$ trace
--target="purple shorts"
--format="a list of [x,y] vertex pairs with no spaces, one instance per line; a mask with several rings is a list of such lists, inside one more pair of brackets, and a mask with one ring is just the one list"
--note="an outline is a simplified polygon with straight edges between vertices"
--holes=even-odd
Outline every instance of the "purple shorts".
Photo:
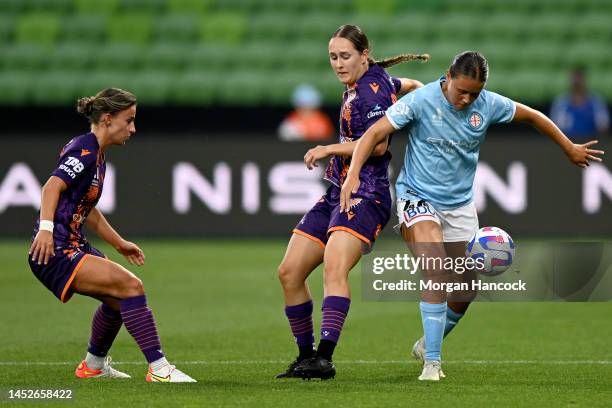
[[34,274],[61,302],[65,303],[71,298],[73,293],[70,287],[74,278],[78,272],[84,261],[90,255],[106,258],[104,254],[87,243],[79,246],[75,246],[68,244],[59,247],[56,242],[55,255],[49,258],[47,265],[35,263],[31,260],[31,256],[28,256],[28,261],[31,269]]
[[324,249],[330,234],[335,231],[341,230],[349,233],[361,240],[366,246],[366,251],[371,249],[378,235],[390,219],[391,203],[390,193],[381,194],[380,198],[374,199],[355,197],[351,200],[352,207],[348,213],[340,213],[340,206],[339,201],[340,189],[333,184],[310,211],[306,213],[294,229],[294,233],[304,236],[316,242]]

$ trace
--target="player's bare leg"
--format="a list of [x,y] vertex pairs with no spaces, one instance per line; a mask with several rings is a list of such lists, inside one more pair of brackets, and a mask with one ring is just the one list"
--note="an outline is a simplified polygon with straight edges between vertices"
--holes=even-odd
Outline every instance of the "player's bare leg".
[[[88,256],[82,262],[81,268],[75,276],[70,289],[77,293],[101,299],[107,299],[109,304],[105,303],[101,307],[94,318],[94,326],[98,317],[100,321],[106,321],[108,317],[113,314],[113,305],[119,304],[119,315],[126,328],[135,340],[149,363],[149,369],[145,379],[149,382],[196,382],[192,378],[177,369],[167,361],[162,351],[155,321],[151,310],[147,305],[145,293],[142,281],[122,266],[109,260],[93,256]],[[103,330],[94,330],[91,336],[104,336],[108,334]],[[116,299],[116,304],[112,299]]]
[[282,287],[286,305],[297,305],[308,301],[312,299],[306,280],[310,273],[323,262],[324,248],[312,240],[302,235],[293,234],[290,240],[284,257],[278,269],[278,276]]
[[348,274],[360,259],[363,242],[358,238],[347,232],[339,230],[332,233],[327,244],[324,256],[324,297],[322,309],[323,316],[321,326],[321,334],[316,356],[299,364],[296,368],[296,373],[303,378],[317,378],[326,379],[335,377],[335,368],[332,362],[333,353],[340,336],[342,328],[350,307],[350,287],[348,281]]
[[278,374],[275,378],[288,378],[295,377],[295,367],[304,360],[314,355],[314,333],[312,315],[313,307],[312,298],[306,280],[312,271],[323,262],[324,249],[321,244],[307,237],[294,233],[290,240],[284,257],[278,269],[278,274],[283,290],[285,302],[285,313],[289,321],[290,327],[298,346],[299,353],[295,360],[289,364],[288,368],[283,372]]

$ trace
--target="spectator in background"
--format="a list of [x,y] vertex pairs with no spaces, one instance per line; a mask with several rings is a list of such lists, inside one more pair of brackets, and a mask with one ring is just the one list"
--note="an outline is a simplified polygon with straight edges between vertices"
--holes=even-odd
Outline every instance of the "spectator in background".
[[318,109],[321,103],[321,97],[319,91],[311,85],[307,84],[300,84],[294,91],[292,97],[292,101],[295,108],[283,121],[279,128],[279,135],[282,140],[289,141],[321,141],[330,140],[334,134],[334,128],[332,122],[326,114]]
[[550,114],[551,118],[567,136],[575,141],[580,141],[601,134],[605,133],[609,130],[610,120],[606,104],[596,95],[587,89],[585,70],[583,67],[577,67],[571,73],[571,83],[570,94],[557,97],[553,103]]

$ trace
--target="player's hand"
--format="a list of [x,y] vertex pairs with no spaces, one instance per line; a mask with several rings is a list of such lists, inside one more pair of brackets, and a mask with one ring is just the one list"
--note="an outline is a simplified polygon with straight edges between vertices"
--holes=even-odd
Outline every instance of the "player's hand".
[[340,196],[340,212],[348,212],[350,209],[350,203],[352,196],[352,194],[356,194],[358,190],[360,185],[360,181],[358,177],[354,177],[353,175],[349,173],[346,178],[342,186]]
[[140,266],[144,265],[145,260],[145,256],[143,251],[134,243],[129,241],[123,240],[116,248],[117,251],[127,259],[130,264]]
[[589,166],[589,162],[592,161],[602,162],[602,158],[598,157],[598,155],[604,155],[604,151],[600,150],[596,150],[590,149],[591,146],[598,143],[598,140],[593,140],[583,144],[573,144],[569,151],[566,153],[570,161],[580,167],[585,168]]
[[318,167],[316,161],[325,158],[330,155],[328,146],[319,145],[307,151],[304,157],[304,162],[307,168],[311,171],[314,167]]
[[55,255],[54,251],[54,247],[53,234],[49,231],[43,230],[39,230],[35,237],[29,250],[29,253],[32,257],[32,261],[39,264],[43,264],[47,265],[49,258]]

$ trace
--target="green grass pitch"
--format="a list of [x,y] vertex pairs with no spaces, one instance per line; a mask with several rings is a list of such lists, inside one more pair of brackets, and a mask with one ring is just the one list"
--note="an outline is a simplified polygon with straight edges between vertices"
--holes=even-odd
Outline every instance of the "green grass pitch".
[[[416,303],[378,303],[361,301],[358,268],[352,272],[353,304],[335,356],[338,373],[334,381],[274,380],[274,375],[286,367],[296,352],[283,311],[283,301],[275,270],[285,250],[286,241],[142,241],[141,245],[147,256],[146,266],[132,269],[144,281],[150,305],[156,316],[164,350],[170,361],[198,380],[197,384],[145,384],[146,363],[134,342],[123,328],[111,351],[116,367],[132,375],[130,380],[80,380],[74,377],[74,369],[85,353],[91,317],[97,302],[77,295],[66,306],[59,303],[32,275],[26,263],[27,242],[0,241],[0,304],[2,328],[0,332],[0,405],[18,405],[5,399],[8,389],[74,389],[73,407],[114,406],[292,406],[296,407],[343,406],[491,406],[586,407],[609,406],[612,399],[612,303],[476,303],[443,345],[445,380],[438,383],[419,383],[420,367],[409,357],[412,344],[422,331]],[[322,277],[319,268],[309,280],[315,302],[315,325],[320,319]],[[119,256],[107,247],[101,246],[112,259],[119,260]]]

